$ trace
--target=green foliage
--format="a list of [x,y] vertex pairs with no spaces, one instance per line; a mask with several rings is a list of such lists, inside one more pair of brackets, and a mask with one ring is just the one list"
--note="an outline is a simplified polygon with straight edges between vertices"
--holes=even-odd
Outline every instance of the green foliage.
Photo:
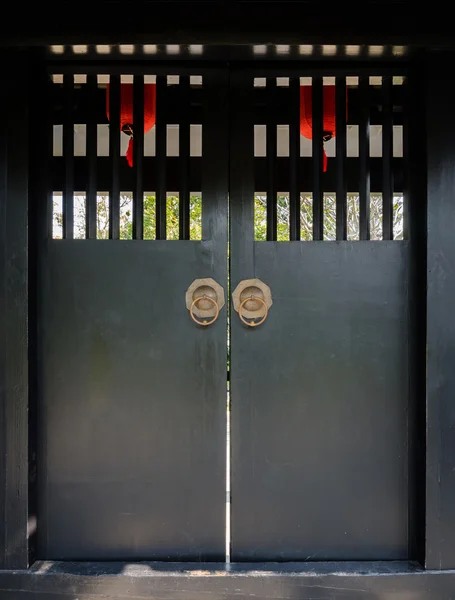
[[[255,238],[258,242],[266,240],[267,228],[267,199],[265,195],[257,194],[254,200],[254,218]],[[289,241],[290,204],[288,195],[278,195],[277,200],[277,241]],[[179,198],[175,195],[168,195],[166,205],[166,223],[167,229],[166,240],[179,240]],[[191,195],[190,200],[190,240],[202,240],[202,195]],[[336,200],[334,195],[326,194],[324,198],[324,240],[336,240]],[[311,195],[301,194],[300,201],[301,240],[309,241],[313,238],[312,228],[313,220]],[[122,194],[120,201],[120,239],[132,239],[132,194]],[[359,199],[357,194],[349,194],[347,198],[347,229],[348,239],[359,239]],[[156,235],[156,199],[154,195],[144,196],[144,240],[154,240]],[[382,195],[376,194],[370,198],[370,218],[371,240],[382,239]],[[107,195],[99,195],[97,199],[97,239],[109,239],[109,204]],[[74,204],[75,212],[74,219],[75,227],[74,234],[75,238],[85,238],[85,196],[76,195]],[[397,194],[394,199],[393,215],[394,223],[394,239],[403,239],[403,197]],[[61,197],[54,196],[54,237],[61,237],[62,223]]]
[[[289,241],[290,233],[289,225],[290,219],[290,209],[289,196],[280,194],[277,198],[277,241]],[[308,241],[313,240],[313,219],[312,196],[307,194],[302,194],[300,198],[300,208],[301,240]],[[336,200],[335,195],[325,193],[323,210],[324,240],[336,240]],[[267,230],[267,199],[265,195],[256,195],[255,200],[254,210],[255,240],[265,242]],[[382,240],[382,194],[372,194],[370,198],[370,218],[371,240]],[[347,238],[351,240],[359,239],[359,198],[357,194],[348,194],[347,201]],[[403,239],[403,199],[402,195],[396,195],[394,199],[393,215],[394,223],[394,239]]]
[[[166,209],[166,224],[167,232],[166,239],[173,240],[179,240],[179,196],[167,196]],[[132,238],[132,194],[122,194],[120,200],[120,239],[128,240]],[[202,240],[202,195],[191,195],[190,200],[190,240]],[[156,199],[154,195],[144,196],[144,240],[154,240],[156,236]],[[109,200],[107,195],[97,195],[97,239],[109,239]],[[74,202],[74,235],[76,239],[85,239],[85,196],[76,194]],[[62,212],[61,196],[54,196],[54,216],[53,220],[54,238],[61,238],[63,217]]]

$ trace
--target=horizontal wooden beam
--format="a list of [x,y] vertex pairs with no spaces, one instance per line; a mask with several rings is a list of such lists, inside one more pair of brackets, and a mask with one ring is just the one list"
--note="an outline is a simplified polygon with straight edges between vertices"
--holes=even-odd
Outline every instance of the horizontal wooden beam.
[[[74,107],[73,111],[74,123],[81,124],[91,123],[95,118],[98,124],[108,123],[106,112],[106,90],[99,87],[96,94],[95,109],[87,86],[83,83],[80,87],[76,88],[73,95]],[[293,100],[290,88],[285,86],[278,86],[274,108],[274,121],[278,124],[288,124]],[[166,97],[167,123],[180,123],[181,111],[181,92],[178,85],[166,87]],[[266,124],[271,117],[267,113],[268,93],[266,88],[255,87],[251,98],[254,105],[255,124]],[[57,84],[50,86],[51,100],[51,119],[54,125],[63,123],[64,101],[64,88]],[[203,123],[202,105],[204,90],[203,86],[191,88],[190,95],[189,122],[193,124]],[[348,91],[348,116],[347,121],[348,125],[358,124],[360,119],[361,100],[359,90],[351,87]],[[370,120],[371,125],[382,125],[383,120],[381,107],[382,99],[382,89],[371,87],[370,92],[371,109]],[[402,107],[403,99],[403,86],[397,85],[392,88],[392,102],[395,108],[393,115],[393,125],[402,125],[403,121]],[[279,69],[277,65],[276,72],[279,77]],[[302,74],[306,71],[302,68]]]
[[[86,157],[74,157],[74,184],[76,192],[85,192],[88,184],[88,162]],[[298,172],[298,185],[301,192],[311,192],[313,183],[312,158],[300,158]],[[276,162],[276,187],[279,192],[289,192],[290,183],[289,178],[289,157],[277,157]],[[98,157],[96,169],[97,175],[97,191],[108,192],[111,173],[111,164],[108,157]],[[180,186],[180,162],[178,157],[168,157],[166,161],[167,191],[177,191]],[[346,190],[353,193],[359,191],[359,158],[346,158]],[[200,191],[202,183],[202,158],[193,156],[189,162],[189,187],[192,192]],[[155,157],[145,157],[143,163],[143,172],[144,178],[143,187],[145,191],[156,191],[157,182],[156,178]],[[126,159],[121,158],[118,173],[121,191],[125,192],[134,190],[134,170],[128,166]],[[267,158],[254,158],[255,170],[255,189],[259,192],[265,192],[267,188]],[[381,192],[383,183],[382,176],[382,158],[370,158],[371,192]],[[323,192],[336,192],[337,186],[336,158],[329,159],[327,172],[323,174],[322,180]],[[55,192],[63,190],[64,180],[64,166],[62,157],[54,157],[52,164],[52,187]],[[392,164],[394,176],[394,191],[403,192],[403,159],[395,158]]]
[[143,563],[138,564],[118,563],[68,563],[38,562],[28,571],[0,572],[0,600],[23,600],[36,596],[43,600],[73,600],[77,597],[91,598],[102,597],[106,600],[121,600],[131,598],[151,598],[197,600],[203,597],[208,599],[245,600],[256,597],[266,600],[276,600],[288,598],[345,600],[350,597],[359,600],[393,600],[399,597],[414,598],[421,600],[440,600],[451,597],[455,586],[455,572],[425,572],[416,565],[398,562],[378,563],[329,563],[231,564],[228,570],[224,564],[210,563]]
[[0,40],[3,45],[20,44],[28,45],[49,44],[105,43],[186,44],[321,44],[378,44],[382,43],[428,45],[437,46],[454,43],[451,19],[446,17],[437,4],[418,3],[413,5],[411,13],[408,2],[364,2],[359,9],[359,2],[343,2],[333,7],[313,1],[230,2],[206,1],[139,2],[132,11],[131,3],[124,0],[117,2],[102,1],[97,3],[97,10],[91,10],[89,19],[77,2],[50,2],[33,5],[25,12],[20,2],[9,7],[8,18],[0,23]]

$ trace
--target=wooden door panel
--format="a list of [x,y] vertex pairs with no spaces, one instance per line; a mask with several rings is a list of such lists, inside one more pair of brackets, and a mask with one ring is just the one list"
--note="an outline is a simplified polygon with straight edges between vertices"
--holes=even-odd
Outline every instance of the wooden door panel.
[[91,559],[128,558],[222,558],[224,550],[224,510],[225,452],[223,444],[225,425],[225,310],[213,326],[201,329],[191,320],[185,305],[185,290],[200,275],[219,277],[221,271],[209,264],[202,243],[67,241],[50,241],[44,260],[46,266],[42,275],[41,298],[42,408],[41,412],[43,461],[41,475],[46,483],[41,489],[40,511],[47,536],[41,539],[41,554],[51,558]]
[[[412,199],[393,169],[396,164],[409,180],[409,117],[405,103],[407,77],[387,70],[370,78],[366,69],[340,71],[334,65],[322,68],[298,64],[270,65],[234,70],[231,76],[231,169],[230,190],[232,290],[243,280],[258,278],[270,287],[273,300],[266,322],[254,328],[242,323],[234,309],[231,314],[232,526],[232,558],[237,561],[350,560],[387,560],[408,558],[412,544],[409,524],[415,507],[415,459],[411,451],[415,432],[414,391],[415,366],[415,313],[411,313],[415,293],[416,243],[411,247],[409,217]],[[372,189],[371,122],[376,111],[382,119],[381,156],[375,158],[380,177]],[[356,107],[358,164],[350,171],[347,145],[354,126],[352,106]],[[278,147],[280,129],[286,128],[288,136],[286,170],[280,166]],[[261,159],[268,168],[264,187],[258,189],[254,164]],[[403,127],[403,156],[394,156],[395,127]],[[302,135],[311,153],[307,169],[302,172]],[[264,148],[255,141],[258,125],[266,142],[265,157],[257,158]],[[313,102],[301,104],[302,85]],[[285,98],[289,110],[284,114],[277,110]],[[395,88],[402,85],[402,100],[396,101]]]
[[[52,177],[48,177],[43,191],[39,236],[38,319],[38,520],[38,553],[40,558],[70,560],[225,560],[226,394],[226,307],[222,308],[216,323],[204,328],[191,319],[186,303],[185,292],[195,279],[210,277],[227,289],[227,198],[228,192],[227,69],[197,70],[197,89],[192,85],[191,68],[174,71],[170,80],[165,65],[133,69],[133,101],[129,116],[136,123],[133,144],[133,167],[128,166],[120,142],[125,136],[115,119],[121,114],[123,81],[115,67],[85,64],[89,74],[85,84],[67,68],[63,77],[53,75],[53,83],[63,95],[63,160],[65,167],[61,215],[51,214]],[[99,95],[110,97],[108,239],[99,239],[100,183],[97,170],[97,130],[99,115],[89,109],[84,163],[85,239],[71,239],[76,236],[74,162],[75,88],[81,85],[88,100]],[[143,120],[145,96],[146,75],[156,80],[156,192],[144,188],[144,133],[137,124]],[[171,188],[166,172],[168,115],[165,102],[171,89],[180,93],[178,188]],[[190,188],[190,134],[189,107],[197,95],[202,117],[202,177],[197,191]],[[121,198],[124,190],[132,190],[130,231],[121,229]],[[202,214],[196,224],[199,241],[191,240],[191,194],[201,197]],[[174,236],[169,236],[168,201],[178,193]],[[108,93],[105,76],[97,79],[98,70],[110,74]],[[121,177],[128,169],[128,182]],[[155,201],[150,212],[150,195]]]
[[406,242],[336,242],[294,243],[256,242],[253,274],[271,287],[273,304],[265,324],[252,331],[244,327],[234,314],[233,331],[232,402],[233,433],[232,542],[235,560],[301,560],[398,559],[407,557],[407,519],[408,307],[408,247]]

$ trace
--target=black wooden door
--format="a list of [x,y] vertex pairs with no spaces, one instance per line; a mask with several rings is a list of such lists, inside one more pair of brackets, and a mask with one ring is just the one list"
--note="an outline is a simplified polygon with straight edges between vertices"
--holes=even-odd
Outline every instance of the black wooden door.
[[[185,291],[195,279],[211,277],[227,291],[227,71],[174,69],[123,66],[127,79],[107,63],[99,77],[95,66],[86,65],[79,70],[59,65],[48,88],[54,139],[54,151],[44,196],[49,199],[39,233],[38,344],[39,429],[38,433],[39,541],[38,556],[51,559],[97,560],[160,559],[225,560],[226,308],[210,327],[199,326],[191,319],[185,303]],[[152,106],[146,104],[151,85],[156,87],[156,126],[145,137],[141,126],[134,127],[132,168],[124,158],[126,135],[120,131],[126,111],[137,125]],[[190,231],[190,212],[202,206],[195,217],[200,230]],[[77,136],[79,123],[85,123],[83,145]],[[124,94],[126,84],[133,90],[133,105]],[[110,124],[106,112],[106,96],[110,94]],[[109,150],[104,157],[102,148],[106,138]]]
[[[411,554],[413,486],[411,368],[413,329],[410,307],[412,298],[407,161],[406,79],[401,72],[357,70],[312,71],[307,67],[244,69],[140,66],[121,66],[127,77],[108,64],[101,69],[88,63],[82,67],[60,65],[54,69],[49,92],[54,149],[50,170],[44,169],[42,197],[48,199],[38,231],[38,435],[39,557],[80,560],[224,560],[227,541],[233,560],[377,560],[406,558]],[[195,279],[211,277],[225,289],[227,306],[211,326],[197,325],[190,317],[184,293]],[[230,296],[242,281],[257,279],[270,288],[269,312],[261,325],[250,311],[255,301],[231,303]],[[231,444],[230,530],[226,526],[226,369],[230,372]],[[156,125],[135,126],[150,109],[150,84],[156,88]],[[132,167],[125,159],[128,110],[133,123]],[[230,199],[229,275],[228,270],[228,190]],[[229,310],[231,336],[226,335]]]
[[[410,283],[406,207],[408,198],[403,187],[403,166],[406,156],[406,124],[403,118],[405,79],[388,72],[364,72],[271,67],[232,73],[231,181],[231,281],[233,290],[243,280],[257,278],[270,287],[273,303],[263,324],[254,328],[242,323],[236,311],[231,309],[232,504],[232,560],[385,560],[407,558],[409,539],[409,425],[411,418],[409,391]],[[304,139],[304,121],[310,122],[310,139]],[[329,158],[324,171],[324,150]]]

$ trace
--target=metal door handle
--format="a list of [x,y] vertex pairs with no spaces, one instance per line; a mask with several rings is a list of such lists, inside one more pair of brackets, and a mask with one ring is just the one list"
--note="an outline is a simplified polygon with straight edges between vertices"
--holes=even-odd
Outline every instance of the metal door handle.
[[195,279],[187,290],[185,298],[186,302],[186,306],[189,311],[192,320],[197,324],[204,327],[211,325],[217,320],[221,309],[225,305],[224,288],[211,278]]
[[268,316],[270,308],[272,304],[272,296],[269,286],[258,279],[242,280],[232,294],[234,309],[238,312],[240,320],[246,325],[250,327],[256,327],[264,323]]
[[[216,321],[219,315],[219,307],[217,301],[211,297],[206,295],[201,295],[203,296],[196,297],[193,301],[190,308],[190,315],[194,322],[202,326],[207,326],[211,324]],[[197,305],[201,301],[208,302],[213,304],[215,310],[215,314],[209,322],[206,318],[201,321],[199,321],[194,314],[194,310]]]
[[[268,315],[268,308],[264,300],[258,296],[253,295],[249,298],[245,298],[240,304],[238,311],[239,316],[242,322],[250,327],[256,327],[262,324],[266,319]],[[243,316],[242,311],[245,305],[250,301],[252,302],[259,301],[260,304],[262,304],[264,312],[263,316],[261,317],[259,321],[249,321]]]

